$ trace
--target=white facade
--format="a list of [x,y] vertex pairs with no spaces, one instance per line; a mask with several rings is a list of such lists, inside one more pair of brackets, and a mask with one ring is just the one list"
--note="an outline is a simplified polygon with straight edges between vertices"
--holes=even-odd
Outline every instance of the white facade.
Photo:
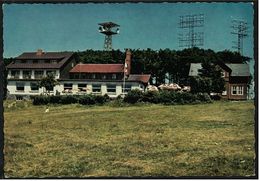
[[[59,85],[56,85],[53,90],[54,91],[50,91],[50,94],[55,95],[59,94],[62,95],[79,95],[88,94],[103,95],[107,94],[109,97],[114,98],[118,96],[123,94],[123,82],[111,82],[77,81],[73,80],[69,81],[59,81]],[[37,83],[38,82],[34,80],[29,81],[20,79],[22,80],[9,80],[8,83],[7,88],[10,95],[20,96],[31,95],[37,95],[44,94],[47,92],[42,88],[38,88],[36,87]],[[136,89],[143,90],[144,92],[144,88],[143,84],[136,82],[127,82],[126,81],[125,86],[124,94],[126,93],[130,90]]]

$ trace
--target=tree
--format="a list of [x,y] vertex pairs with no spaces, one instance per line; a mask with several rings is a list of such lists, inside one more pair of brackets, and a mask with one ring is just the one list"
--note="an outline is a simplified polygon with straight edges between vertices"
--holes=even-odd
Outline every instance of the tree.
[[39,87],[44,87],[47,92],[47,95],[49,95],[50,91],[54,89],[53,88],[56,86],[54,85],[59,85],[59,83],[54,77],[52,74],[48,74],[45,78],[44,76],[39,83]]
[[190,81],[192,92],[196,93],[200,92],[213,93],[222,93],[225,89],[225,81],[223,77],[222,76],[222,70],[217,64],[213,63],[210,61],[203,61],[202,65],[202,69],[199,70],[199,76],[197,77],[192,77],[190,80]]

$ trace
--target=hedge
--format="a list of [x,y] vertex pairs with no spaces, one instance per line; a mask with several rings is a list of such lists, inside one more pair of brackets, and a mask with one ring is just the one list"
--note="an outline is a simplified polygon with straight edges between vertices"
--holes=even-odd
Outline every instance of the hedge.
[[208,103],[212,101],[210,97],[207,93],[199,94],[195,94],[184,92],[163,91],[157,92],[147,91],[149,92],[144,92],[137,90],[132,90],[125,96],[124,101],[125,102],[133,104],[133,103],[142,102],[158,103],[167,104],[191,104],[203,102]]
[[[132,90],[128,92],[128,94],[123,98],[123,102],[129,103],[132,104],[140,102],[145,102],[159,104],[157,103],[166,104],[193,104],[203,102],[208,103],[212,101],[209,95],[206,93],[195,94],[184,92],[163,91],[157,92],[147,91],[149,92],[143,92],[139,90]],[[44,95],[38,96],[34,96],[32,97],[33,101],[33,105],[59,104],[71,104],[78,103],[84,105],[92,105],[97,104],[101,105],[109,101],[110,100],[108,95],[103,95],[105,96],[86,94],[88,95],[76,95],[78,96],[72,95],[66,95],[48,96]],[[122,99],[119,96],[118,99]]]
[[33,101],[33,105],[38,105],[57,104],[72,104],[77,103],[85,105],[102,104],[103,104],[109,100],[109,99],[108,95],[101,96],[99,95],[79,95],[81,96],[75,95],[62,95],[53,96],[55,95],[49,96],[44,95],[40,95],[38,96],[33,96],[31,97]]

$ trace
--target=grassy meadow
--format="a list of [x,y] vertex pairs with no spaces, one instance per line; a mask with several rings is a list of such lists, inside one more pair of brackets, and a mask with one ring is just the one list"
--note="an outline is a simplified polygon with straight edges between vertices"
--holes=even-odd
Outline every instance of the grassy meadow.
[[95,177],[110,176],[115,177],[122,176],[126,177],[137,176],[245,176],[253,176],[255,172],[254,167],[255,152],[254,147],[254,106],[253,101],[229,102],[215,102],[211,104],[185,105],[178,105],[170,106],[150,104],[142,104],[130,106],[117,106],[113,105],[95,106],[84,106],[76,104],[68,105],[51,105],[48,113],[45,113],[46,106],[34,106],[28,101],[19,101],[15,104],[6,101],[4,114],[5,120],[4,126],[5,140],[4,152],[5,156],[5,177],[63,177],[67,176],[76,177]]

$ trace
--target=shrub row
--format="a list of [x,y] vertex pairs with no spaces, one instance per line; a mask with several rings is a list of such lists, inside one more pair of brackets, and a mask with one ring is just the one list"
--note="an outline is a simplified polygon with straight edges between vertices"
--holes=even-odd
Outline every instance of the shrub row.
[[154,92],[148,91],[149,92],[144,92],[137,90],[132,90],[124,97],[124,102],[130,103],[145,102],[155,103],[170,104],[191,104],[204,102],[207,103],[211,102],[211,100],[210,96],[206,93],[195,94],[184,92],[163,91],[158,92]]
[[109,99],[108,95],[101,96],[99,95],[66,95],[60,96],[62,95],[52,96],[45,96],[42,95],[38,96],[34,96],[32,97],[33,103],[33,105],[37,105],[56,104],[72,104],[77,103],[85,105],[102,104],[103,104],[109,100]]

